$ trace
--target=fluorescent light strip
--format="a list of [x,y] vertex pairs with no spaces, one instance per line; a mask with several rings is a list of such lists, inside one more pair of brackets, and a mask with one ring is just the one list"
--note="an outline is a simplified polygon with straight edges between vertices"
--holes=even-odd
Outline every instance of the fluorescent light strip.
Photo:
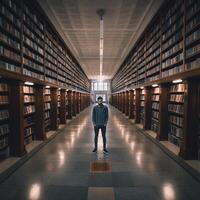
[[103,19],[100,19],[100,72],[99,79],[101,82],[102,78],[103,64],[103,44],[104,40],[103,42],[104,37],[103,39],[104,24]]
[[153,84],[152,87],[158,87],[158,84]]
[[26,82],[23,84],[28,85],[34,85],[34,83],[30,82]]
[[184,81],[181,79],[177,79],[172,81],[174,83],[180,83]]

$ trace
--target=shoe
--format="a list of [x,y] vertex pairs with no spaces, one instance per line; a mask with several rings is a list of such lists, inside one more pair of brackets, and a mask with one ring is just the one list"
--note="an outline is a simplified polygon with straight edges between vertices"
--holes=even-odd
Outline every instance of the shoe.
[[106,149],[102,150],[105,152],[103,153],[108,153],[108,150]]
[[93,153],[97,152],[97,149],[96,148],[91,152],[95,152]]

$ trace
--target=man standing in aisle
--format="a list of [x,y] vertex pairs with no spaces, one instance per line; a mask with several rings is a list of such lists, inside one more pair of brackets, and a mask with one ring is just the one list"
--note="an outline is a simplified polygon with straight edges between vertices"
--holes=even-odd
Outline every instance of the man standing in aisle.
[[109,153],[108,152],[106,148],[106,128],[108,120],[108,107],[104,105],[103,104],[103,99],[102,97],[98,97],[98,105],[96,105],[93,109],[92,115],[92,119],[94,127],[95,135],[94,141],[95,143],[95,147],[93,151],[93,152],[97,152],[98,140],[98,136],[100,128],[101,130],[101,131],[103,139],[103,149],[105,153]]

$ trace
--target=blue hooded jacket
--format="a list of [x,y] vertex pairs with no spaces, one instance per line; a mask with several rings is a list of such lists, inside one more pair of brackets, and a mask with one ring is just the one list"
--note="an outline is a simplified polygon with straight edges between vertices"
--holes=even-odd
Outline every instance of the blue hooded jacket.
[[96,105],[93,109],[92,116],[92,120],[95,125],[98,126],[106,125],[108,121],[108,107],[102,104],[103,105]]

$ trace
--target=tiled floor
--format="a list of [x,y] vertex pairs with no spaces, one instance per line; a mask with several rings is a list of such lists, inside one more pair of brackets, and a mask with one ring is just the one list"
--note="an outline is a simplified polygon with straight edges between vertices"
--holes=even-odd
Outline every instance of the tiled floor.
[[[37,200],[41,199],[48,200],[81,200],[92,199],[96,200],[100,199],[105,200],[152,200],[198,200],[200,196],[200,184],[148,139],[136,130],[132,124],[118,111],[110,107],[110,119],[107,131],[108,146],[109,154],[105,155],[102,151],[102,140],[99,141],[99,150],[97,154],[92,153],[93,145],[93,129],[91,121],[91,109],[89,108],[83,112],[66,127],[65,130],[43,148],[29,160],[3,183],[0,186],[0,198],[3,200],[19,199],[20,200]],[[109,163],[111,167],[111,171],[107,172],[93,173],[91,170],[91,163],[97,161],[104,161]]]

